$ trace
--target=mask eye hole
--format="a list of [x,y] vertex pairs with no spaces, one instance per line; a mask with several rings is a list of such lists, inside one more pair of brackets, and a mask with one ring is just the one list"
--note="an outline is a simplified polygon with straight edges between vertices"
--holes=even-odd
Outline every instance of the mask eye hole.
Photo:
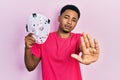
[[37,17],[37,14],[35,13],[31,14],[34,16],[32,17]]
[[50,23],[50,19],[48,19],[48,23]]
[[32,25],[35,26],[35,24]]

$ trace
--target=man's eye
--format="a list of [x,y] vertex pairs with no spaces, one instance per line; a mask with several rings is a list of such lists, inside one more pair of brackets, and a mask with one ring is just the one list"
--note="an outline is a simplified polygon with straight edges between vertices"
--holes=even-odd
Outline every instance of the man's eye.
[[63,18],[67,19],[70,18],[66,16]]
[[71,21],[76,22],[78,21],[74,19]]

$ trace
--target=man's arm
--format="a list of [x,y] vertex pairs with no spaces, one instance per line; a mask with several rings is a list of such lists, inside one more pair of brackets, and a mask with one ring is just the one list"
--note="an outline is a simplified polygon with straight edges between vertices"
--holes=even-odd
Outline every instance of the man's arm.
[[31,71],[35,69],[38,64],[40,60],[41,59],[37,57],[33,55],[32,56],[31,50],[30,50],[35,41],[35,40],[32,36],[32,34],[28,34],[25,38],[25,56],[24,54],[25,65],[28,71]]
[[98,43],[96,39],[92,40],[91,36],[88,34],[83,33],[83,36],[81,38],[80,50],[82,51],[82,55],[80,56],[76,54],[74,54],[70,55],[81,63],[83,64],[87,64],[87,65],[92,63],[96,61],[97,61],[97,60],[99,56],[99,47]]

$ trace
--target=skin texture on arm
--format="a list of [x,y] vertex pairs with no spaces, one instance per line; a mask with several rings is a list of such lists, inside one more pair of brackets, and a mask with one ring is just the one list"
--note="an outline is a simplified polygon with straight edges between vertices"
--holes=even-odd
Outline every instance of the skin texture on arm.
[[92,40],[91,36],[89,34],[83,33],[83,36],[81,38],[80,50],[82,51],[82,55],[80,56],[76,54],[72,54],[71,56],[80,62],[80,63],[85,64],[87,65],[92,63],[98,60],[99,56],[99,47],[98,43],[96,39]]
[[36,57],[37,56],[32,55],[31,50],[30,50],[35,41],[35,40],[32,36],[32,34],[28,34],[25,38],[25,53],[24,57],[25,65],[28,71],[31,71],[35,69],[38,64],[40,60],[40,58]]

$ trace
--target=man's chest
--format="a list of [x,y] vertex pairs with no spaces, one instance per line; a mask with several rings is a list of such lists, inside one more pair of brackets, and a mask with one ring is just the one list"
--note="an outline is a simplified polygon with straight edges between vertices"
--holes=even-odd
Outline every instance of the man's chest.
[[68,59],[69,58],[71,54],[76,52],[76,44],[77,46],[76,41],[70,40],[54,40],[50,42],[49,42],[44,45],[43,44],[42,51],[42,56],[50,59],[63,60]]

